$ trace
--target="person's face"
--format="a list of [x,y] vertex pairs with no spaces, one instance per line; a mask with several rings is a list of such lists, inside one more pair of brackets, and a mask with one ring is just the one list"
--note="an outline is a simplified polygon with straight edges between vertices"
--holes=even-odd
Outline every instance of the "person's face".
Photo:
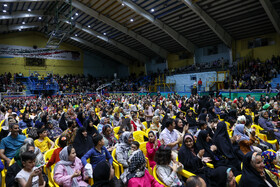
[[91,120],[89,123],[90,128],[91,127],[93,127],[93,122]]
[[35,160],[26,160],[28,161],[24,161],[23,164],[24,168],[29,171],[33,169],[34,166],[35,168]]
[[104,120],[104,124],[108,124],[109,120],[110,119],[106,118]]
[[183,127],[183,123],[182,120],[179,120],[178,123],[178,127]]
[[133,121],[136,121],[137,120],[137,116],[133,116]]
[[202,130],[208,129],[207,128],[207,124],[205,124],[202,126]]
[[253,163],[253,167],[255,168],[258,173],[263,173],[264,172],[264,168],[265,166],[263,162],[263,158],[259,155],[258,155],[255,160],[255,163]]
[[73,147],[68,157],[68,160],[73,162],[74,161],[75,161],[76,156],[76,152],[74,148]]
[[183,119],[184,115],[183,113],[180,113],[179,118]]
[[137,150],[137,146],[133,144],[132,143],[131,148],[132,151],[136,151]]
[[277,165],[277,160],[275,158],[272,162],[272,164]]
[[82,134],[84,137],[87,137],[87,131],[83,131]]
[[192,116],[192,112],[188,112],[188,116]]
[[209,140],[211,139],[209,134],[207,134],[206,141],[207,142],[211,141]]
[[190,150],[193,146],[193,140],[189,138],[188,137],[185,141],[185,144]]
[[47,135],[47,131],[43,131],[42,133],[42,137],[46,137]]
[[14,125],[11,130],[11,134],[14,135],[18,135],[19,131],[19,125]]
[[206,187],[207,186],[205,181],[200,177],[199,178],[200,182],[202,183],[201,187]]
[[101,147],[105,145],[104,140],[104,138],[102,138],[98,143]]
[[112,129],[111,128],[107,128],[105,132],[106,135],[110,135],[112,133]]
[[131,144],[133,140],[133,135],[131,134],[128,139],[128,144]]
[[35,147],[34,146],[30,146],[27,151],[32,152],[34,153],[35,151]]
[[26,113],[25,115],[25,119],[29,119],[29,114]]
[[230,171],[228,177],[227,181],[228,179],[228,186],[231,187],[235,187],[236,185],[235,177],[232,171]]
[[155,136],[151,133],[149,133],[148,138],[149,138],[149,142],[153,143],[154,141],[155,143]]
[[268,118],[268,113],[266,112],[263,114],[264,118]]

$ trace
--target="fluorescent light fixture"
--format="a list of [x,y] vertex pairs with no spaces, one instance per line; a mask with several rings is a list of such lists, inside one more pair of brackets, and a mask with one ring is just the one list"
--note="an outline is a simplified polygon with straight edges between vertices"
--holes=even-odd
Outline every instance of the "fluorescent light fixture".
[[122,3],[122,7],[123,6],[126,4]]
[[31,12],[31,9],[28,9],[28,12]]
[[130,21],[131,22],[133,22],[135,20],[131,18]]
[[79,15],[76,11],[75,15],[78,16]]
[[18,30],[21,31],[21,29]]
[[9,5],[5,4],[4,3],[4,7],[7,7]]
[[105,31],[103,34],[106,35]]
[[75,34],[76,37],[79,35]]
[[40,20],[43,18],[41,17],[37,18]]
[[88,25],[88,29],[89,28],[92,26]]
[[71,17],[72,20],[75,18]]
[[25,24],[25,22],[22,22],[22,24]]
[[151,11],[152,12],[156,11],[152,8]]
[[4,10],[2,11],[5,13],[8,11]]

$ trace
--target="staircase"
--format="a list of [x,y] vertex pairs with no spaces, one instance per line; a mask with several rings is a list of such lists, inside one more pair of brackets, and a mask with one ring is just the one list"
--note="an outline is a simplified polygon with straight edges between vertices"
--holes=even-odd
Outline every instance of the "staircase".
[[280,85],[280,74],[278,74],[277,77],[272,79],[271,83],[272,89],[276,88],[277,84],[279,83]]

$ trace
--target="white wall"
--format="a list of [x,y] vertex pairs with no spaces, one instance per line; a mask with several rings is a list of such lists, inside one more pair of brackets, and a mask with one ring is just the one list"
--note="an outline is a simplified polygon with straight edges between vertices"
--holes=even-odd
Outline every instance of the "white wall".
[[217,76],[217,73],[214,71],[210,71],[212,72],[195,73],[187,74],[179,74],[171,76],[167,76],[166,78],[166,82],[169,83],[169,82],[172,83],[175,81],[176,85],[175,86],[175,91],[180,92],[189,92],[191,87],[195,81],[190,79],[192,78],[190,77],[196,77],[196,81],[197,83],[200,77],[202,81],[202,86],[205,87],[207,81],[212,81],[216,80]]

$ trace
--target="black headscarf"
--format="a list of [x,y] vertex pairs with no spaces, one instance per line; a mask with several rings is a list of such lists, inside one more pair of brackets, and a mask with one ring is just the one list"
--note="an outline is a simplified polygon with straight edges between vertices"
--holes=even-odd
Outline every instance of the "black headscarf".
[[228,167],[222,166],[221,166],[217,168],[212,172],[211,177],[211,187],[227,187],[227,171]]
[[76,135],[73,143],[73,147],[74,147],[76,151],[77,157],[81,158],[86,153],[94,146],[93,141],[91,136],[87,135],[87,137],[86,137],[81,133],[87,130],[83,127],[80,127]]
[[64,131],[68,128],[67,121],[65,117],[65,113],[63,113],[59,122],[59,126],[62,130],[63,131]]
[[109,182],[110,174],[110,165],[107,161],[103,161],[98,163],[93,171],[93,175],[94,183],[93,187],[110,187],[110,180]]
[[198,117],[199,121],[200,120],[206,121],[207,113],[204,113],[208,110],[206,108],[202,108],[201,112]]
[[93,125],[92,127],[88,124],[92,121],[90,119],[86,121],[86,130],[89,136],[91,136],[95,134],[99,134],[97,130]]
[[182,127],[180,127],[178,126],[179,120],[184,121],[180,118],[176,118],[175,121],[175,125],[176,123],[175,129],[179,131],[181,134],[183,132],[184,124],[182,124]]
[[[187,133],[188,134],[185,134],[183,139],[183,143],[179,151],[178,156],[179,162],[180,162],[185,166],[183,167],[189,169],[187,170],[194,173],[198,172],[201,167],[203,167],[201,160],[196,156],[198,152],[198,150],[194,141],[194,139],[192,135]],[[191,138],[192,139],[194,143],[193,150],[189,149],[185,144],[185,141],[187,138]]]
[[84,125],[85,119],[84,117],[83,119],[83,112],[79,112],[77,116],[78,120],[80,121],[81,125]]
[[225,156],[230,159],[236,158],[236,156],[235,156],[232,144],[227,131],[227,125],[224,123],[226,122],[220,122],[217,124],[217,128],[216,130],[213,138],[213,142],[217,147],[219,151],[220,152]]
[[211,119],[218,118],[215,112],[213,112],[213,108],[215,108],[211,106],[208,111],[209,115],[209,119]]
[[[244,156],[243,163],[242,176],[239,185],[241,187],[247,186],[246,187],[250,186],[259,187],[266,187],[268,186],[264,180],[256,170],[252,167],[251,163],[252,157],[254,152],[249,152]],[[271,179],[265,171],[264,170],[266,179],[273,187],[277,187],[277,186]]]
[[205,152],[204,156],[207,157],[211,157],[212,161],[218,160],[218,158],[215,154],[215,153],[210,150],[210,146],[213,145],[211,140],[208,142],[206,142],[207,135],[209,134],[208,131],[204,130],[202,130],[201,132],[200,130],[196,143],[196,147],[197,145],[198,150],[204,149],[205,151]]
[[[187,112],[186,118],[189,125],[189,127],[193,127],[197,126],[196,120],[194,114],[191,110],[188,110]],[[192,116],[189,116],[188,113],[191,112],[192,112]]]

